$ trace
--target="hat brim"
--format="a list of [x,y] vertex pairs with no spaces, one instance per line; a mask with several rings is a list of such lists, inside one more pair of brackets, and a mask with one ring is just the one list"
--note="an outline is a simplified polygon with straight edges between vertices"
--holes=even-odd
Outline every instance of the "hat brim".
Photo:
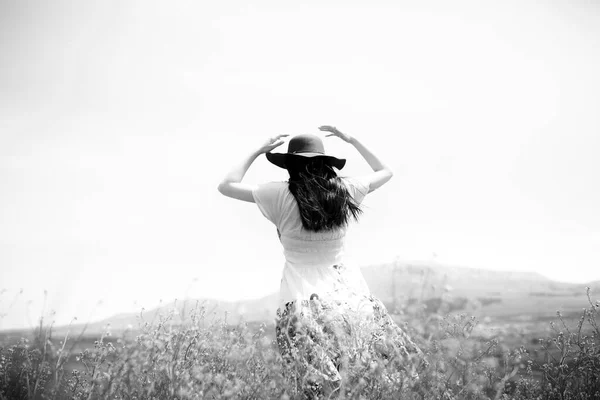
[[346,163],[346,159],[339,159],[335,157],[322,154],[323,153],[294,153],[296,154],[288,153],[273,153],[267,152],[266,156],[269,161],[275,165],[281,168],[286,169],[287,164],[288,160],[303,158],[315,158],[317,157],[325,159],[326,161],[339,170],[340,170],[344,167]]

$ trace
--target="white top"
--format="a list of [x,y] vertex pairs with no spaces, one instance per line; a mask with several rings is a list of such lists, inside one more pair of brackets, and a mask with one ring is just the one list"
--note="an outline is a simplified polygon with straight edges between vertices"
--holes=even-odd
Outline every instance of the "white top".
[[[323,296],[347,297],[348,289],[353,293],[368,294],[368,289],[365,281],[357,267],[345,265],[343,269],[338,267],[343,265],[345,235],[348,227],[343,227],[332,231],[314,232],[303,229],[297,202],[289,190],[287,182],[271,182],[258,186],[253,192],[254,200],[265,217],[277,227],[283,247],[286,261],[283,271],[280,289],[280,306],[294,300],[309,300],[312,294]],[[368,185],[356,178],[343,178],[350,194],[359,205],[368,192]]]

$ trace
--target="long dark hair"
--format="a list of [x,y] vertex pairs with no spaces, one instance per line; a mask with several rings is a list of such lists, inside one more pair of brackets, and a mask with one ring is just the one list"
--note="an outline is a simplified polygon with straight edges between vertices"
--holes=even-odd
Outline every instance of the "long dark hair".
[[297,202],[303,226],[307,230],[316,232],[332,230],[346,225],[352,217],[357,220],[362,211],[351,196],[345,184],[332,167],[325,159],[318,157],[311,158],[303,157],[294,157],[285,164],[290,176],[289,183],[289,189]]

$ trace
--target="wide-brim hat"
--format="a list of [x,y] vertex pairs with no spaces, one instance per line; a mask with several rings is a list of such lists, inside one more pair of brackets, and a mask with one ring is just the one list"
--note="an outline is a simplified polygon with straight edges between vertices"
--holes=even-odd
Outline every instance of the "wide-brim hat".
[[273,153],[269,152],[265,154],[269,161],[278,167],[286,169],[288,163],[305,158],[313,158],[318,157],[323,159],[339,170],[343,168],[346,162],[346,159],[341,159],[325,154],[323,142],[318,136],[310,134],[302,134],[294,137],[289,141],[287,153]]

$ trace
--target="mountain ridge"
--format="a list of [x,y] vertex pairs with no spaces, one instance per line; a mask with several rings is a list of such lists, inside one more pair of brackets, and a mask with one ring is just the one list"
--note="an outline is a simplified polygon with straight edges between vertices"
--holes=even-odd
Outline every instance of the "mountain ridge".
[[[595,293],[600,292],[600,281],[581,284],[554,281],[536,272],[529,272],[490,270],[423,262],[393,261],[395,262],[366,265],[360,269],[372,293],[386,304],[392,311],[399,306],[425,304],[430,307],[443,301],[455,303],[454,309],[463,309],[483,315],[555,314],[557,308],[567,310],[580,310],[587,303],[585,287],[590,285]],[[224,317],[226,313],[228,322],[236,323],[242,320],[250,323],[269,322],[274,321],[279,295],[275,292],[255,299],[230,301],[210,299],[189,299],[182,302],[177,300],[149,310],[132,313],[120,313],[104,319],[87,324],[87,330],[93,332],[102,331],[109,324],[114,331],[131,329],[171,313],[174,321],[186,322],[186,310],[201,304],[206,316]],[[70,327],[75,330],[83,328],[84,324]]]

